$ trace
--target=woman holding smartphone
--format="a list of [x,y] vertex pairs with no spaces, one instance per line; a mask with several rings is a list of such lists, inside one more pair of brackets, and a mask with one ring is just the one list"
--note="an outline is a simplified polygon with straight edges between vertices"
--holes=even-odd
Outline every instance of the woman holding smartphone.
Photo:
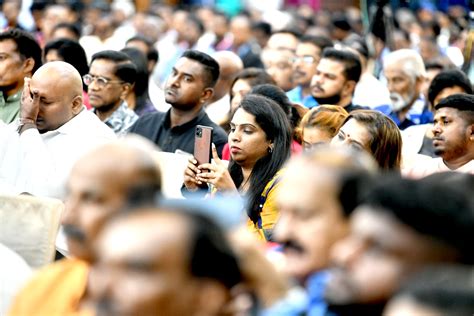
[[211,184],[214,188],[212,194],[227,193],[238,193],[245,196],[248,200],[247,213],[249,217],[248,225],[251,230],[258,233],[261,239],[270,240],[273,227],[277,219],[277,211],[274,200],[278,189],[278,184],[281,174],[280,170],[285,162],[290,157],[291,129],[287,117],[281,108],[273,101],[265,97],[258,95],[249,94],[243,98],[230,123],[231,128],[228,140],[230,146],[231,158],[228,168],[218,157],[214,145],[212,151],[214,163],[206,163],[198,166],[195,159],[191,157],[184,176],[184,184],[189,191],[193,191]]

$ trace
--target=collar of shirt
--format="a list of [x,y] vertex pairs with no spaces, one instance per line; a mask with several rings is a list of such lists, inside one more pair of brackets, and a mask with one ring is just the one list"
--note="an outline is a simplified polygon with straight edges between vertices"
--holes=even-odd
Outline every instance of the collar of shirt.
[[79,113],[57,129],[52,131],[48,131],[42,135],[57,134],[68,134],[76,132],[79,127],[80,129],[82,119],[86,114],[87,109],[84,105],[82,109]]
[[20,89],[20,90],[12,95],[11,95],[5,99],[3,91],[0,91],[0,106],[5,106],[7,103],[19,101],[21,97],[22,91],[24,89]]
[[167,111],[166,115],[162,118],[162,123],[166,128],[171,130],[171,132],[175,133],[180,134],[192,128],[194,129],[196,122],[200,121],[204,117],[206,113],[204,109],[203,107],[195,118],[183,124],[177,126],[171,127],[171,109]]

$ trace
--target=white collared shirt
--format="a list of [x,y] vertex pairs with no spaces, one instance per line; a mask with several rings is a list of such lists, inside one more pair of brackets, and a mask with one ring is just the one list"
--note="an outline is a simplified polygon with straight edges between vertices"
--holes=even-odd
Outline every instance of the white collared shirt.
[[99,118],[84,108],[81,112],[59,128],[42,134],[36,129],[25,130],[20,136],[16,131],[19,122],[14,122],[8,125],[0,126],[0,193],[17,193],[27,192],[34,195],[64,199],[66,182],[72,167],[78,159],[90,150],[97,146],[117,138],[111,129],[101,122]]

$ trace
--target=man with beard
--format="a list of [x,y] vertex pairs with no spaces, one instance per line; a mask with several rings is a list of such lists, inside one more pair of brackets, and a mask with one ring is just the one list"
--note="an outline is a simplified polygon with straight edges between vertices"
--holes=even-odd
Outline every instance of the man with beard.
[[277,197],[277,203],[280,214],[274,230],[275,241],[281,243],[284,261],[283,271],[300,282],[306,289],[308,297],[308,303],[302,307],[308,315],[321,315],[325,311],[326,305],[323,299],[323,292],[328,280],[329,256],[331,247],[338,241],[346,237],[349,231],[349,216],[357,205],[357,192],[360,186],[356,185],[365,178],[358,176],[367,173],[375,173],[376,167],[375,162],[364,151],[356,151],[349,148],[320,147],[316,151],[291,159],[287,166],[285,175],[280,182],[281,189]]
[[323,52],[322,57],[316,69],[316,72],[311,81],[311,94],[319,104],[328,104],[341,106],[348,112],[360,109],[366,108],[352,104],[352,99],[355,87],[361,75],[361,64],[358,56],[351,52],[346,50],[339,50],[332,48],[326,48]]
[[385,304],[408,278],[425,267],[432,264],[453,263],[472,264],[474,259],[472,250],[474,221],[472,202],[472,198],[465,189],[466,183],[473,183],[468,174],[455,179],[446,175],[451,180],[446,182],[436,177],[431,177],[421,180],[410,180],[397,177],[387,177],[372,188],[362,204],[352,214],[350,223],[351,229],[350,235],[335,245],[332,250],[331,255],[335,267],[331,274],[325,293],[331,315],[381,315]]
[[157,144],[164,152],[173,152],[180,150],[192,154],[194,150],[194,142],[195,128],[198,124],[213,127],[213,141],[220,155],[227,140],[227,136],[223,129],[210,120],[203,107],[212,97],[214,92],[213,88],[219,76],[219,66],[215,59],[204,53],[193,50],[187,50],[174,66],[171,74],[168,78],[165,85],[165,101],[173,106],[165,113],[158,112],[142,117],[131,127],[130,132],[144,136]]
[[466,94],[455,94],[442,99],[435,107],[436,111],[434,119],[434,124],[432,128],[434,153],[440,157],[422,161],[418,164],[415,164],[407,174],[412,177],[423,177],[433,173],[445,171],[454,171],[474,174],[474,95]]
[[93,55],[88,74],[83,77],[84,82],[88,87],[89,101],[95,114],[118,135],[124,134],[139,117],[133,110],[129,109],[125,100],[135,82],[137,71],[136,67],[131,60],[125,53],[111,50],[106,50]]
[[302,104],[307,108],[311,108],[317,105],[317,103],[311,94],[311,81],[316,72],[316,68],[321,58],[321,54],[326,47],[333,47],[332,41],[328,38],[323,36],[305,36],[300,39],[298,46],[297,44],[295,55],[292,59],[292,63],[293,73],[292,78],[297,87],[287,92],[287,94],[291,102]]
[[391,113],[387,113],[402,130],[410,126],[415,125],[429,123],[432,121],[432,115],[427,106],[422,91],[423,84],[425,80],[426,73],[423,61],[421,57],[416,51],[409,49],[401,49],[387,55],[384,60],[384,74],[387,80],[387,85],[392,103]]
[[68,183],[68,194],[66,198],[66,209],[63,215],[62,222],[68,245],[72,257],[58,261],[40,270],[37,274],[18,295],[11,308],[9,315],[76,315],[87,296],[86,287],[91,263],[94,259],[93,246],[99,233],[106,222],[124,208],[153,205],[156,193],[161,190],[161,173],[151,155],[155,147],[147,142],[144,144],[132,139],[104,145],[85,155],[74,167],[70,175]]

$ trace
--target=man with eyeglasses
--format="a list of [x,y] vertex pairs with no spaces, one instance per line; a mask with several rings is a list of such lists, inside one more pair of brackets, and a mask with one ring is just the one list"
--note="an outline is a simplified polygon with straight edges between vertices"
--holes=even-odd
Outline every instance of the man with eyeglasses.
[[7,193],[16,194],[25,192],[38,196],[44,196],[62,199],[65,194],[65,187],[66,179],[74,163],[86,152],[99,145],[103,144],[116,138],[113,132],[83,105],[81,77],[77,70],[69,64],[61,61],[54,61],[46,64],[38,69],[31,79],[25,78],[24,88],[20,102],[20,120],[0,128],[0,193]]
[[95,114],[118,135],[122,135],[126,133],[131,126],[137,121],[138,117],[133,110],[129,109],[125,99],[135,82],[137,74],[137,68],[126,54],[118,51],[107,50],[96,53],[92,57],[89,73],[83,77],[84,82],[88,87],[89,101]]
[[311,94],[311,80],[315,73],[324,48],[333,46],[332,42],[329,38],[321,36],[308,36],[310,35],[302,37],[296,49],[295,55],[292,59],[292,78],[296,86],[294,89],[290,90],[287,94],[291,102],[302,104],[307,108],[311,108],[319,104],[318,103]]

